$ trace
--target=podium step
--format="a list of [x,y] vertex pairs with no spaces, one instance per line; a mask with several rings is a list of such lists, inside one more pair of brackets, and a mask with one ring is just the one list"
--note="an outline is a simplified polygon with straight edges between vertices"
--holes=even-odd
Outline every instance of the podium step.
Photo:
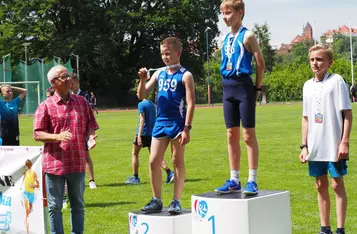
[[215,192],[210,192],[191,196],[192,224],[192,234],[262,234],[292,234],[292,227],[290,209],[290,193],[287,191],[275,191],[259,190],[258,194],[254,196],[246,196],[242,193],[222,194],[218,194]]
[[158,213],[150,214],[146,214],[142,211],[132,212],[129,213],[129,234],[192,234],[192,221],[191,210],[187,209],[183,209],[181,214],[177,215],[172,215],[168,213],[168,208],[164,207],[162,212]]

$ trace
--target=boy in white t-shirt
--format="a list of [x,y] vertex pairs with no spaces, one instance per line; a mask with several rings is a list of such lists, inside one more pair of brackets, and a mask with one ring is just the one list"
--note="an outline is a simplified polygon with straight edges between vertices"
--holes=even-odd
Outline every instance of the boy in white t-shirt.
[[329,184],[327,173],[329,172],[332,179],[332,187],[336,196],[337,227],[336,234],[345,234],[344,228],[346,215],[347,203],[347,197],[343,177],[347,172],[346,160],[348,159],[349,143],[352,121],[352,114],[348,88],[343,78],[337,74],[329,74],[328,70],[331,66],[333,62],[333,52],[327,45],[316,45],[310,48],[309,53],[311,69],[315,73],[315,77],[305,82],[303,92],[302,142],[300,156],[300,160],[303,164],[308,161],[310,176],[316,177],[316,185],[318,193],[318,202],[320,213],[321,230],[320,234],[332,234],[330,223],[330,198],[328,190]]

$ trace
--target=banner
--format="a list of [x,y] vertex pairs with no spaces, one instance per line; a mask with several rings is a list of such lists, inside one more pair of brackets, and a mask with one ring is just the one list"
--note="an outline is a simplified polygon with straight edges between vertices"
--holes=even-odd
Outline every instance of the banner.
[[43,188],[42,177],[42,166],[41,162],[42,158],[42,147],[30,147],[2,146],[0,149],[0,234],[45,234],[45,229],[44,216],[43,197],[42,192]]

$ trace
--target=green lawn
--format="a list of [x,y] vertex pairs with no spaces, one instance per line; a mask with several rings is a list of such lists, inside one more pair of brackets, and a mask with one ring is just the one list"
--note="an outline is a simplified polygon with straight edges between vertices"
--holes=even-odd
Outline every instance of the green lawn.
[[[133,111],[125,111],[117,113],[101,113],[96,116],[100,126],[97,146],[91,153],[95,168],[95,176],[99,189],[91,190],[87,187],[85,194],[85,234],[121,234],[128,233],[128,212],[139,210],[151,197],[151,191],[148,170],[148,153],[146,149],[142,151],[140,159],[140,176],[142,185],[128,186],[123,183],[131,173],[131,149],[137,123],[137,113]],[[257,107],[257,133],[260,146],[260,161],[258,175],[258,182],[260,189],[269,190],[288,190],[291,194],[291,209],[294,234],[304,234],[317,233],[319,229],[319,219],[314,180],[308,176],[307,165],[301,165],[298,160],[299,148],[301,141],[300,126],[302,109],[300,104],[294,105],[267,105]],[[223,120],[222,108],[196,108],[191,138],[191,143],[187,146],[185,160],[186,158],[187,180],[182,199],[182,206],[189,209],[191,195],[211,191],[222,184],[229,176],[228,160],[226,146],[225,126]],[[357,186],[356,182],[357,176],[354,157],[357,150],[356,142],[357,134],[351,133],[351,160],[349,164],[349,174],[346,178],[349,199],[346,229],[349,233],[357,233],[357,201],[356,196]],[[38,145],[32,138],[32,116],[20,116],[21,145]],[[172,197],[172,185],[163,184],[163,204],[168,205]],[[242,160],[241,177],[244,182],[248,174],[246,151],[244,146],[242,152]],[[332,228],[336,228],[334,201],[334,197],[331,190],[332,198]],[[69,218],[69,211],[64,212],[66,233],[70,231]],[[169,159],[168,153],[164,158]],[[353,104],[355,112],[357,106]],[[357,127],[354,121],[354,130]]]

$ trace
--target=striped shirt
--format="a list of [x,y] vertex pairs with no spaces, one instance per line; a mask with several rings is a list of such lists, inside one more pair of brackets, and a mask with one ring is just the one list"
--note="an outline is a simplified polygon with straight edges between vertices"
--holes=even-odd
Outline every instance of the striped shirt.
[[47,143],[44,144],[43,167],[45,173],[60,175],[86,171],[86,163],[85,159],[87,154],[86,148],[87,138],[90,129],[95,130],[99,128],[92,111],[86,99],[81,96],[70,94],[68,101],[64,102],[56,92],[53,96],[47,99],[38,106],[34,116],[34,139],[40,131],[53,134],[58,134],[64,131],[69,130],[72,134],[72,139],[67,141]]

